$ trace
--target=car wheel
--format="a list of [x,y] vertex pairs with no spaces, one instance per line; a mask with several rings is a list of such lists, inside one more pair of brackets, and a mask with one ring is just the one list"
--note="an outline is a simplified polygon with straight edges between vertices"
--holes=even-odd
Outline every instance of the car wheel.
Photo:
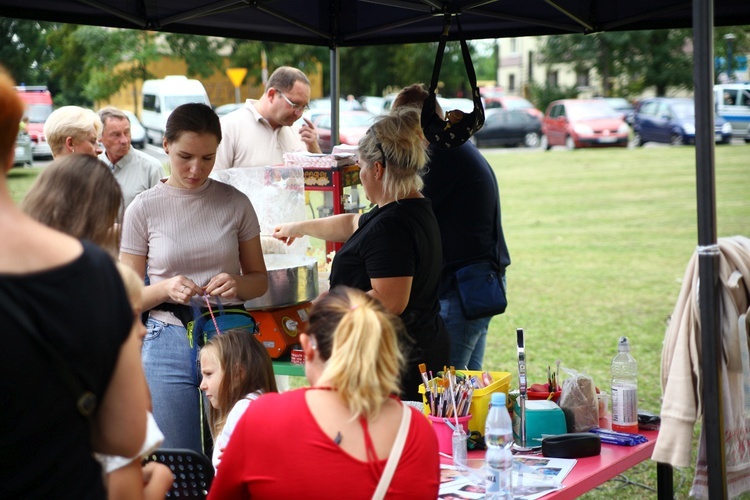
[[574,140],[571,136],[567,136],[565,142],[565,146],[567,150],[572,150],[576,149],[575,141]]
[[540,146],[543,150],[547,151],[551,149],[548,139],[546,135],[542,135],[541,138],[540,142]]
[[524,140],[524,146],[531,148],[537,148],[540,144],[540,139],[538,134],[534,132],[530,132],[525,135]]
[[673,146],[682,146],[684,143],[682,134],[676,133],[672,133],[670,137],[670,144]]

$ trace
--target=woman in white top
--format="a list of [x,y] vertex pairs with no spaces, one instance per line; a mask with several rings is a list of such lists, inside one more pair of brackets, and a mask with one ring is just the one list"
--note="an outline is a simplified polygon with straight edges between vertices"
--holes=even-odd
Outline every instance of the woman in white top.
[[268,285],[265,265],[262,254],[258,219],[248,198],[235,188],[208,178],[214,165],[218,145],[221,139],[221,127],[217,116],[209,106],[191,103],[177,107],[168,118],[163,146],[170,159],[170,176],[154,187],[138,195],[125,212],[120,259],[143,276],[148,268],[149,285],[145,287],[143,296],[144,310],[150,310],[142,357],[153,400],[153,413],[165,436],[164,447],[202,450],[201,428],[200,371],[198,364],[198,339],[193,339],[185,326],[194,318],[190,306],[191,298],[200,304],[220,298],[223,305],[236,305],[265,293]]

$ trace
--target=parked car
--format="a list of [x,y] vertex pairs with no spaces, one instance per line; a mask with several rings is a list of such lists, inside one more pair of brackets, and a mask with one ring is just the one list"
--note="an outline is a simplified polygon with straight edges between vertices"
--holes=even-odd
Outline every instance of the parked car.
[[245,102],[241,103],[231,103],[218,106],[215,110],[215,113],[220,117],[230,113],[245,106]]
[[[634,116],[634,131],[633,142],[635,146],[641,146],[647,142],[667,143],[672,145],[695,144],[695,121],[694,100],[686,98],[651,98],[640,101]],[[732,128],[731,124],[719,116],[715,116],[715,141],[723,144],[730,143],[732,136]]]
[[331,117],[330,113],[325,113],[318,115],[313,122],[318,130],[318,141],[322,151],[328,154],[332,149],[333,145],[342,144],[357,145],[360,139],[367,131],[372,124],[376,115],[368,111],[360,110],[350,110],[339,112],[339,140],[332,144],[331,137]]
[[495,96],[490,99],[485,98],[485,104],[487,109],[499,108],[512,110],[517,109],[521,110],[540,120],[543,118],[543,113],[532,104],[531,102],[524,98],[519,96]]
[[32,154],[36,158],[52,158],[52,153],[50,147],[43,132],[43,128],[47,119],[54,110],[52,97],[50,92],[46,86],[28,86],[23,85],[15,87],[18,97],[24,102],[25,106],[24,116],[27,120],[27,126],[26,131],[31,141]]
[[32,141],[28,134],[19,132],[15,145],[15,153],[13,166],[33,166]]
[[750,82],[743,83],[734,83],[718,84],[714,86],[714,95],[716,114],[717,118],[721,117],[726,120],[731,124],[733,137],[738,137],[744,139],[745,143],[750,143]]
[[598,97],[602,100],[611,106],[614,110],[622,113],[624,118],[626,122],[632,125],[633,122],[635,106],[631,102],[624,98],[620,97]]
[[384,104],[385,98],[380,96],[360,96],[358,99],[364,108],[374,114],[378,114],[382,113]]
[[630,128],[619,113],[612,109],[609,105],[598,99],[562,99],[550,103],[543,118],[541,146],[546,150],[556,145],[561,145],[569,149],[592,147],[627,147],[628,143]]
[[123,111],[128,117],[130,122],[131,134],[131,143],[135,148],[139,149],[143,149],[145,145],[146,141],[146,133],[144,128],[141,123],[135,115],[129,111],[125,110]]
[[472,141],[479,147],[487,145],[522,145],[528,147],[538,147],[540,143],[541,131],[541,124],[540,120],[521,110],[511,110],[499,108],[494,108],[486,111],[485,123],[481,129],[472,136]]

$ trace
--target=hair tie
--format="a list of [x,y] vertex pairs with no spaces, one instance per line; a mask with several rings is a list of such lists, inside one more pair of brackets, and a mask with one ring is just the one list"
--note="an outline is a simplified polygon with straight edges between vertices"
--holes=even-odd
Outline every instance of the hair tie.
[[359,304],[355,304],[351,306],[350,305],[350,310],[354,311],[355,310],[359,307]]

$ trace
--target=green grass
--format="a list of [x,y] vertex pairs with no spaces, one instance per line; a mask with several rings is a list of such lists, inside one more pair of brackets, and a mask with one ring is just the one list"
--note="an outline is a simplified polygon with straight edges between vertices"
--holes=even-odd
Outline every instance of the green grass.
[[[516,328],[524,327],[529,382],[545,382],[547,366],[560,359],[563,366],[591,375],[598,387],[610,392],[609,370],[619,336],[629,336],[633,355],[639,363],[639,408],[659,413],[660,407],[660,360],[666,322],[676,302],[686,266],[697,244],[695,148],[658,147],[629,150],[609,149],[536,153],[520,152],[485,153],[497,173],[501,194],[504,231],[513,262],[507,272],[509,305],[505,314],[492,319],[485,358],[485,369],[509,371],[513,374],[513,387],[517,387]],[[750,146],[716,147],[717,230],[719,237],[747,233],[750,219]],[[612,481],[585,498],[639,498],[656,496],[640,488]],[[628,472],[629,480],[656,487],[655,464],[648,462]],[[692,470],[675,471],[676,498],[687,498],[692,477]]]
[[[639,364],[639,407],[659,413],[661,392],[659,378],[661,351],[666,322],[674,307],[685,268],[697,244],[695,148],[656,147],[652,148],[533,152],[525,150],[484,151],[498,176],[501,193],[504,229],[513,264],[508,268],[509,305],[506,313],[492,320],[485,359],[485,369],[512,372],[513,387],[517,388],[515,329],[521,327],[525,329],[529,382],[544,382],[548,365],[560,359],[563,366],[591,375],[598,386],[609,393],[609,365],[616,352],[617,339],[622,335],[629,336],[633,353]],[[747,233],[750,220],[750,145],[716,147],[717,230],[720,237]],[[612,480],[584,498],[654,499],[656,494],[635,486]],[[14,199],[21,199],[40,169],[12,169],[8,179]],[[630,481],[656,488],[655,463],[646,462],[630,470],[626,475]],[[676,498],[687,498],[693,474],[692,470],[675,470]]]

